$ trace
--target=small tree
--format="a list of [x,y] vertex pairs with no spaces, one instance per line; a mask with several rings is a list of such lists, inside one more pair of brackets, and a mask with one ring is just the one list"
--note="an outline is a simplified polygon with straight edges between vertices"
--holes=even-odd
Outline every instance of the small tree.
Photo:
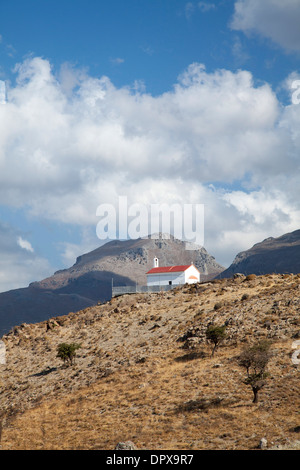
[[258,392],[263,388],[266,383],[266,379],[268,375],[265,370],[268,362],[271,356],[269,349],[270,349],[270,345],[267,341],[262,341],[244,350],[239,357],[238,361],[240,366],[246,368],[247,376],[243,383],[251,386],[253,393],[253,403],[257,403],[258,399]]
[[249,374],[245,380],[243,382],[244,384],[249,385],[251,386],[253,393],[253,403],[257,403],[258,401],[258,392],[264,387],[266,383],[266,379],[268,375],[266,372],[260,371],[262,372]]
[[211,325],[207,327],[206,334],[206,338],[211,342],[214,344],[211,356],[213,357],[214,354],[217,348],[224,339],[225,339],[226,335],[226,325],[221,326]]
[[77,349],[81,348],[81,345],[77,343],[73,343],[69,344],[66,343],[62,343],[58,345],[57,352],[57,357],[58,357],[63,360],[66,365],[67,362],[70,366],[71,365],[75,363],[76,351]]

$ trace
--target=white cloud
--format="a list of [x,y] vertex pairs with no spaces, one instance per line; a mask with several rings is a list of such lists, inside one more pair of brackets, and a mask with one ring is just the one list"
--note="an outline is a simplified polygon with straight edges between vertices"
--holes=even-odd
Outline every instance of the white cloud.
[[231,27],[236,30],[241,30],[247,34],[252,33],[257,33],[262,36],[271,40],[287,51],[300,51],[300,30],[299,26],[300,20],[300,4],[299,0],[236,0],[234,15],[232,20]]
[[1,261],[0,266],[0,292],[4,292],[8,290],[15,289],[28,286],[30,282],[36,281],[53,274],[53,268],[46,259],[34,253],[30,243],[17,231],[12,227],[6,224],[0,222],[0,257]]
[[216,253],[220,253],[220,258],[226,260],[223,256],[224,250],[228,249],[234,257],[238,252],[249,249],[253,244],[261,241],[271,236],[277,237],[285,233],[291,232],[299,229],[300,213],[300,208],[298,204],[282,190],[277,190],[275,185],[275,189],[269,189],[263,188],[260,190],[247,193],[240,191],[234,191],[224,194],[223,198],[228,206],[228,210],[233,213],[233,221],[232,225],[222,232],[222,236],[219,239],[223,244],[216,247]]
[[[172,90],[154,98],[143,89],[134,87],[116,88],[107,77],[95,78],[68,65],[56,76],[47,60],[36,57],[27,60],[16,67],[17,84],[9,89],[6,106],[0,106],[0,204],[28,208],[33,215],[79,226],[97,226],[96,209],[100,203],[117,203],[119,195],[127,195],[129,203],[205,203],[205,245],[220,262],[228,264],[236,254],[237,244],[232,234],[245,233],[239,240],[257,242],[262,235],[266,238],[271,230],[275,232],[299,225],[299,189],[300,107],[292,104],[283,108],[269,84],[255,86],[252,75],[246,71],[217,70],[209,74],[202,64],[192,64],[183,72]],[[75,245],[65,245],[64,259],[72,259],[77,249]],[[239,194],[233,189],[222,189],[237,184],[241,187]]]
[[34,252],[34,250],[32,246],[29,241],[24,239],[20,236],[19,236],[17,240],[18,245],[22,248],[32,253]]
[[97,248],[104,243],[108,242],[106,241],[102,242],[96,237],[95,232],[95,227],[86,226],[82,228],[81,233],[81,238],[80,243],[73,243],[65,241],[58,242],[58,248],[65,267],[70,267],[76,262],[76,258]]

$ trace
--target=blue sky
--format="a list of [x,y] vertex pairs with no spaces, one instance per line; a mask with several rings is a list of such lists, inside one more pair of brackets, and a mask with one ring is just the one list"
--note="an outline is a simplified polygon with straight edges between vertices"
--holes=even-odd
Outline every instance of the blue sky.
[[300,0],[235,0],[201,1],[159,0],[84,0],[0,0],[0,291],[25,286],[75,262],[77,256],[98,246],[100,242],[96,235],[96,207],[104,203],[117,205],[119,196],[127,195],[129,203],[205,204],[205,248],[227,267],[238,252],[269,236],[277,236],[300,227],[299,186],[300,115],[297,92],[300,75]]
[[278,45],[259,35],[249,38],[244,33],[231,28],[234,11],[235,2],[228,0],[209,2],[188,2],[180,0],[131,0],[127,2],[119,0],[106,1],[92,0],[63,0],[59,2],[48,0],[2,0],[0,5],[2,46],[1,55],[1,72],[5,79],[14,79],[11,70],[18,61],[23,61],[26,56],[39,56],[49,60],[57,71],[66,61],[78,67],[87,68],[91,76],[107,75],[116,86],[133,85],[136,80],[144,81],[148,93],[157,94],[169,91],[176,81],[179,74],[194,62],[204,63],[208,71],[214,71],[217,67],[235,70],[244,66],[253,73],[256,80],[266,80],[274,86],[278,86],[291,70],[297,69],[300,57],[296,54],[283,54]]

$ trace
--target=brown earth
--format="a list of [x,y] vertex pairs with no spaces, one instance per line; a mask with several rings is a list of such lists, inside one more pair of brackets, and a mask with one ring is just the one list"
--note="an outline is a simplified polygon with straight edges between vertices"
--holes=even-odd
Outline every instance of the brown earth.
[[[113,450],[119,441],[133,441],[138,449],[159,450],[240,450],[257,449],[261,439],[265,437],[269,449],[299,449],[300,411],[299,378],[299,365],[292,359],[293,347],[300,338],[300,275],[267,275],[256,277],[218,280],[174,290],[168,293],[127,295],[113,299],[109,302],[35,324],[22,324],[1,338],[6,347],[6,365],[0,365],[0,408],[2,415],[1,449],[56,449]],[[258,403],[252,403],[253,396],[251,388],[243,383],[247,371],[239,366],[237,359],[243,348],[263,339],[270,340],[272,355],[267,367],[269,374],[264,388],[260,390]],[[227,337],[211,358],[211,345],[206,341],[205,331],[209,323],[226,324]],[[81,344],[74,366],[66,366],[57,356],[57,346],[63,342]]]

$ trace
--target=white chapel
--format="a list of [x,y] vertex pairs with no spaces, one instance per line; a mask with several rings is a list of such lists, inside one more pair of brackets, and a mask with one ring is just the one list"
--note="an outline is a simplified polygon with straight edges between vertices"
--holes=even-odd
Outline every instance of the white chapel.
[[147,286],[155,286],[177,285],[200,283],[200,272],[193,264],[187,265],[168,266],[164,267],[159,267],[159,261],[157,257],[154,258],[153,268],[147,272]]

